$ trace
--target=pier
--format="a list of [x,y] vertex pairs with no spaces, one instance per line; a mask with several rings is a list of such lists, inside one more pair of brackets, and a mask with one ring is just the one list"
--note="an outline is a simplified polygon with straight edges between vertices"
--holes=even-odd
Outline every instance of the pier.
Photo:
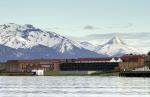
[[150,77],[150,71],[122,71],[122,73],[121,71],[119,75],[121,76],[128,77]]

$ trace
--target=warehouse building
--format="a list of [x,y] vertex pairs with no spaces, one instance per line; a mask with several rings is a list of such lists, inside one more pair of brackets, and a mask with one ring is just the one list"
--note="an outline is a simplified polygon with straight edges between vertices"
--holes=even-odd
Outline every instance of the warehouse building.
[[144,60],[145,56],[143,55],[125,55],[121,57],[109,58],[87,58],[69,59],[44,59],[26,60],[8,60],[6,63],[6,71],[9,72],[32,72],[34,70],[54,71],[102,71],[118,69],[120,70],[124,70],[138,68],[144,66]]
[[38,60],[37,59],[35,60],[8,60],[6,63],[6,71],[9,72],[31,72],[33,70],[37,70],[52,71],[58,71],[59,69],[59,64],[64,63],[70,62],[74,62],[74,60],[70,59],[54,59],[46,60],[42,59]]
[[120,70],[124,70],[122,71],[126,70],[130,70],[143,67],[145,66],[145,55],[125,55],[121,57],[121,58],[123,62],[120,62],[119,65]]
[[64,63],[60,64],[60,70],[63,71],[105,71],[117,69],[117,68],[119,65],[119,63],[117,62],[97,62],[85,63],[81,62],[83,63]]

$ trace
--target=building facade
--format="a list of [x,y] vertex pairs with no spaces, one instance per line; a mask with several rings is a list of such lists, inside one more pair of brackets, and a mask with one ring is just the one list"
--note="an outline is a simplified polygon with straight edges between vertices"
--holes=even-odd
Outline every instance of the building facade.
[[123,62],[120,62],[119,65],[120,70],[127,70],[131,69],[140,68],[145,66],[145,62],[144,64],[145,60],[145,55],[125,55],[121,57],[121,58]]
[[91,62],[85,63],[81,62],[83,63],[64,63],[60,64],[60,70],[63,71],[104,71],[113,70],[118,69],[116,68],[120,65],[119,64],[118,62]]
[[53,71],[99,71],[112,70],[117,69],[122,70],[126,70],[130,69],[139,68],[143,66],[144,66],[145,55],[125,55],[121,57],[109,58],[87,58],[69,59],[46,59],[26,60],[8,60],[6,63],[6,71],[9,72],[32,72],[32,70],[36,70]]
[[6,62],[6,71],[9,72],[31,72],[33,70],[37,70],[52,71],[59,71],[59,64],[64,63],[70,62],[74,62],[74,60],[70,59],[65,59],[67,60],[61,59],[55,59],[45,60],[41,59],[43,60],[10,60]]
[[150,69],[150,55],[147,55],[145,58],[145,66],[148,66]]

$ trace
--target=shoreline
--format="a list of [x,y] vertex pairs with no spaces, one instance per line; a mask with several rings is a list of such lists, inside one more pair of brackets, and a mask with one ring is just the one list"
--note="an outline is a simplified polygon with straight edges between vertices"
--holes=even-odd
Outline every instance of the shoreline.
[[[111,71],[97,72],[89,74],[70,74],[68,73],[64,74],[58,71],[53,72],[55,71],[51,72],[45,72],[44,75],[41,76],[119,76],[119,72],[117,71]],[[38,75],[33,75],[33,73],[29,72],[31,73],[16,73],[18,72],[12,73],[13,72],[10,73],[6,72],[2,72],[1,71],[0,76],[36,76]]]
[[[123,72],[117,71],[105,71],[103,72],[97,72],[90,74],[63,74],[59,72],[47,72],[43,74],[45,75],[38,75],[41,76],[110,76],[125,77],[148,77],[146,78],[150,77],[150,71],[121,71]],[[37,75],[33,75],[33,73],[8,73],[4,72],[2,73],[1,71],[0,76],[39,76]]]

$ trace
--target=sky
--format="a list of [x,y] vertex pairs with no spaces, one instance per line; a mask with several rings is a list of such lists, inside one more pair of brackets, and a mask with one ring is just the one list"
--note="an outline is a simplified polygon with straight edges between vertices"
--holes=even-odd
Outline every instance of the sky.
[[84,36],[92,34],[116,33],[135,33],[139,32],[141,33],[146,32],[150,32],[150,0],[0,0],[0,24],[13,23],[21,24],[22,25],[27,24],[31,24],[35,26],[36,27],[51,31],[53,31],[62,35],[71,36]]

